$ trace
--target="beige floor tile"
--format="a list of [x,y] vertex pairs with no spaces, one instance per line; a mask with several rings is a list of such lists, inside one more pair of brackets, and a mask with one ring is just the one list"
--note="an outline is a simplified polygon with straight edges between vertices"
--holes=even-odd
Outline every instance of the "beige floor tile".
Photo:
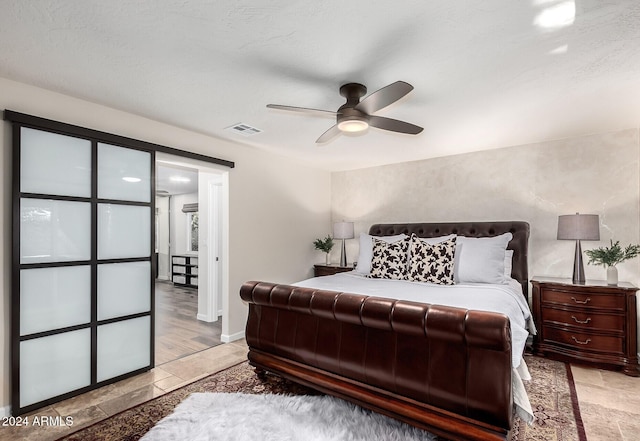
[[229,344],[240,347],[241,348],[246,351],[248,350],[248,346],[245,339],[243,338],[244,339],[237,340],[229,343]]
[[623,421],[619,421],[618,425],[624,441],[637,441],[640,437],[640,420],[636,418],[637,419]]
[[92,407],[113,399],[140,388],[146,385],[152,384],[172,375],[161,368],[155,368],[150,371],[120,381],[69,399],[53,405],[54,409],[61,415],[70,414],[76,409]]
[[140,374],[133,377],[122,380],[114,384],[114,393],[121,395],[141,388],[141,387],[153,384],[156,382],[173,375],[163,369],[159,368],[155,368],[150,371]]
[[625,413],[618,412],[599,405],[580,401],[580,408],[586,434],[588,441],[622,441],[623,437],[619,425],[619,420],[626,418]]
[[620,372],[608,371],[601,371],[601,373],[604,385],[608,388],[621,390],[634,393],[640,397],[640,377],[631,377]]
[[158,388],[153,385],[146,385],[136,390],[128,392],[111,400],[103,402],[99,405],[100,409],[110,416],[162,395],[166,392],[159,388]]
[[223,345],[208,349],[209,350],[202,351],[192,355],[189,357],[196,358],[202,358],[210,360],[216,360],[222,357],[228,356],[239,357],[243,357],[246,359],[247,350],[246,350],[241,347],[236,345],[229,344],[227,345]]
[[106,400],[116,397],[118,394],[115,390],[115,385],[111,384],[112,385],[107,385],[100,388],[54,404],[51,406],[61,415],[68,415],[79,409],[95,406]]
[[209,374],[213,373],[231,366],[247,358],[238,347],[225,348],[225,346],[219,346],[211,349],[223,348],[213,352],[212,350],[204,351],[162,365],[162,369],[185,381],[193,381]]
[[155,386],[165,391],[165,392],[170,391],[175,389],[177,385],[183,384],[185,381],[180,378],[172,375],[153,384],[156,385]]
[[602,375],[600,370],[581,366],[573,365],[572,363],[571,368],[572,374],[576,383],[583,383],[600,386],[605,386]]
[[614,389],[586,384],[581,384],[576,390],[580,403],[586,403],[599,405],[606,409],[629,412],[636,414],[640,414],[640,397],[637,392],[628,390]]
[[640,378],[631,377],[618,372],[572,365],[572,371],[575,381],[576,390],[586,435],[589,441],[628,441],[640,439],[638,435],[640,431]]
[[97,406],[91,406],[86,408],[78,409],[72,413],[67,415],[60,415],[63,417],[72,417],[72,423],[70,429],[74,430],[78,430],[81,428],[86,427],[109,416],[101,409]]

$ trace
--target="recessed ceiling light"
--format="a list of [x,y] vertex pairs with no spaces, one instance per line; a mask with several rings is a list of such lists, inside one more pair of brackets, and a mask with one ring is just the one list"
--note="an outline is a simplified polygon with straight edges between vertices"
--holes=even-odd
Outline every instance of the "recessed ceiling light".
[[171,181],[176,182],[182,182],[184,183],[192,181],[189,178],[181,176],[171,176],[170,179]]
[[533,24],[544,29],[556,29],[572,25],[575,20],[576,9],[574,0],[564,1],[544,8],[535,18]]
[[134,177],[130,177],[126,176],[128,177],[124,177],[121,179],[127,182],[133,183],[140,182],[141,180],[140,178]]

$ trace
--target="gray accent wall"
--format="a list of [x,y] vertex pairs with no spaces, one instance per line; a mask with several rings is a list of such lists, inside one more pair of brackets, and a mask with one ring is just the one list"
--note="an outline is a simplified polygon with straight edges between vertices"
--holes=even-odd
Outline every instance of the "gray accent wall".
[[[574,257],[574,241],[556,241],[558,215],[580,213],[599,214],[601,242],[582,242],[583,250],[609,244],[609,239],[620,240],[621,244],[640,243],[640,175],[639,171],[640,139],[638,128],[613,132],[438,158],[342,172],[332,173],[332,219],[355,221],[356,238],[362,232],[366,232],[371,224],[385,222],[522,220],[530,222],[529,275],[571,277]],[[619,265],[619,279],[640,286],[640,259],[634,259]],[[585,272],[587,279],[606,279],[605,268],[587,264],[585,259]],[[347,251],[351,261],[358,255],[358,240],[347,240]]]

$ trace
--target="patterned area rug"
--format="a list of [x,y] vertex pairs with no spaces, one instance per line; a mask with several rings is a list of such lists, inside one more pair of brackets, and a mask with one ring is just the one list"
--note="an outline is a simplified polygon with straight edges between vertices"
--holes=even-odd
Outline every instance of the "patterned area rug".
[[[268,376],[264,382],[259,379],[247,362],[244,362],[116,415],[61,439],[67,441],[83,441],[87,440],[104,441],[120,440],[127,441],[138,440],[160,420],[171,413],[176,406],[192,393],[199,392],[239,392],[256,394],[273,393],[281,393],[297,395],[319,395],[315,391],[275,376]],[[534,380],[525,383],[536,418],[535,423],[531,426],[516,418],[510,441],[586,441],[579,410],[572,376],[568,365],[552,360],[530,356],[524,356]]]

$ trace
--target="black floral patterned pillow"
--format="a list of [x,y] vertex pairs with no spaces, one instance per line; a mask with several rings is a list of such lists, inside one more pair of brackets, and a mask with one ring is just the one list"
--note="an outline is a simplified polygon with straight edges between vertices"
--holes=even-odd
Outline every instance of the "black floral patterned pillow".
[[408,280],[415,281],[426,282],[443,285],[454,285],[454,258],[456,243],[456,236],[450,239],[436,244],[429,244],[421,240],[413,233],[410,240],[410,258],[408,272]]
[[404,280],[406,279],[407,263],[408,252],[410,243],[410,237],[404,239],[393,243],[388,243],[384,241],[373,238],[373,255],[371,263],[371,271],[369,277],[374,278]]

